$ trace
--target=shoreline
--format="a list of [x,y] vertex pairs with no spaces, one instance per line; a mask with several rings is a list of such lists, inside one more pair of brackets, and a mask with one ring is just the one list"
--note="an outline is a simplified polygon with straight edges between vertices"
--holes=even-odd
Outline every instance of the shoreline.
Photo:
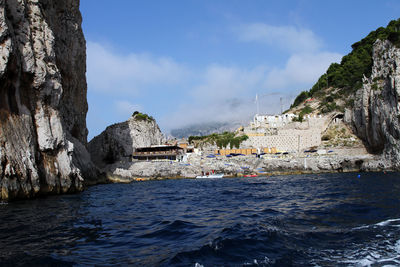
[[[393,170],[370,170],[366,171],[355,169],[351,170],[339,171],[319,171],[321,172],[305,171],[276,171],[266,174],[261,174],[255,177],[235,176],[225,176],[222,178],[216,178],[219,179],[250,179],[266,177],[275,176],[297,175],[318,174],[322,174],[345,173],[367,173],[392,172],[396,172]],[[110,174],[106,174],[107,180],[105,183],[100,183],[98,184],[117,183],[128,184],[133,182],[154,181],[172,180],[191,179],[197,179],[194,177],[184,177],[180,176],[172,177],[127,177]]]
[[[333,155],[329,157],[306,157],[308,164],[306,170],[303,165],[294,163],[304,160],[304,157],[272,158],[260,159],[253,157],[245,157],[231,160],[222,159],[216,160],[203,158],[203,164],[212,167],[217,167],[221,164],[226,167],[227,172],[222,179],[252,179],[261,177],[291,175],[323,174],[336,173],[395,172],[399,171],[389,162],[380,156],[369,155],[347,156]],[[89,187],[97,185],[118,183],[127,184],[134,182],[193,179],[198,175],[199,167],[200,162],[196,161],[189,165],[178,162],[121,162],[110,165],[100,171],[98,179],[85,181],[84,191]],[[245,163],[252,163],[251,167],[242,172],[233,174],[228,172],[236,162]],[[262,173],[258,173],[258,177],[243,177],[256,171],[256,167],[260,164],[264,168]],[[39,194],[34,197],[39,198],[52,195],[81,193],[81,191],[76,192],[72,192],[48,194]],[[32,199],[32,195],[27,197],[2,200],[6,203],[21,200]],[[185,175],[182,171],[185,167],[189,167],[196,172],[191,172],[191,176]],[[225,170],[215,168],[217,173]],[[151,175],[142,175],[145,170]]]
[[277,158],[272,157],[262,158],[257,158],[254,156],[246,156],[228,159],[224,157],[208,158],[197,156],[192,157],[185,163],[181,162],[163,161],[132,161],[134,162],[123,161],[106,166],[102,171],[108,182],[113,183],[128,183],[136,181],[162,180],[171,179],[192,179],[201,174],[202,171],[209,172],[213,170],[217,173],[224,173],[224,178],[237,178],[241,177],[248,178],[243,175],[257,175],[257,177],[276,175],[292,175],[353,172],[368,172],[395,171],[390,162],[386,161],[381,157],[369,154],[348,156],[344,155],[304,156],[293,156]]

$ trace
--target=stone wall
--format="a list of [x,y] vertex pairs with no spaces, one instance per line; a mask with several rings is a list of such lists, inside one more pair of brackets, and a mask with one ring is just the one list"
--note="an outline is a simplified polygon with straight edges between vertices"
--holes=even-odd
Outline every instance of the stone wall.
[[[241,144],[241,147],[268,148],[275,147],[281,151],[292,151],[292,152],[306,149],[312,147],[321,145],[321,133],[326,129],[329,124],[330,118],[321,116],[311,115],[306,115],[304,122],[291,122],[280,127],[276,128],[257,128],[257,131],[252,131],[249,129],[245,129],[245,134],[249,135],[249,139]],[[262,133],[260,129],[264,129],[264,133]]]
[[255,136],[249,137],[249,139],[242,143],[242,147],[252,147],[256,148],[269,147],[267,148],[274,147],[281,151],[290,151],[292,152],[305,149],[310,147],[317,146],[321,145],[321,135],[320,131],[310,130],[280,130],[277,135]]

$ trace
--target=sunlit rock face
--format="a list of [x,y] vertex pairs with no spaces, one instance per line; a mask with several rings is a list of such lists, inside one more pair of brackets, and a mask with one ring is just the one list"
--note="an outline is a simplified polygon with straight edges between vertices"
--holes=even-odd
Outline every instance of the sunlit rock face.
[[79,0],[0,0],[0,199],[28,198],[43,194],[54,194],[81,191],[84,185],[84,179],[93,179],[96,175],[96,170],[85,147],[87,140],[86,115],[88,107],[86,97],[86,56],[85,41],[81,27],[81,15],[79,11]]
[[378,154],[382,154],[386,161],[387,167],[392,167],[400,169],[400,102],[400,49],[395,46],[388,40],[383,41],[377,40],[374,45],[373,52],[373,65],[371,77],[366,79],[364,76],[363,87],[357,93],[353,109],[346,111],[345,118],[348,123],[352,125],[354,131],[365,143],[371,152]]
[[131,156],[137,147],[147,147],[153,145],[158,145],[162,144],[163,138],[162,132],[154,119],[143,119],[145,120],[138,119],[138,115],[132,115],[127,121],[109,126],[102,133],[91,140],[89,144],[89,151],[93,161],[99,168],[103,168],[107,165],[112,164],[118,161],[127,162],[131,161]]

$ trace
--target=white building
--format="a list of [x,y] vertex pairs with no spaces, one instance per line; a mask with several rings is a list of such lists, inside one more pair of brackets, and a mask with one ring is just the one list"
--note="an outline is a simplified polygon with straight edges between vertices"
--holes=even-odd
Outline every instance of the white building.
[[294,117],[297,115],[293,114],[272,115],[262,115],[256,114],[253,119],[252,125],[250,126],[255,127],[278,128],[282,127],[286,125],[291,122]]

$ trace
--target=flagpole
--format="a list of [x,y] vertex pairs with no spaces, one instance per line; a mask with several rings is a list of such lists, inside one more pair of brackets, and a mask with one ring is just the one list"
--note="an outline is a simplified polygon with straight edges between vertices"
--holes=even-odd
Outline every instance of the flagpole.
[[259,114],[259,107],[258,94],[256,94],[256,100],[257,110],[257,114]]

